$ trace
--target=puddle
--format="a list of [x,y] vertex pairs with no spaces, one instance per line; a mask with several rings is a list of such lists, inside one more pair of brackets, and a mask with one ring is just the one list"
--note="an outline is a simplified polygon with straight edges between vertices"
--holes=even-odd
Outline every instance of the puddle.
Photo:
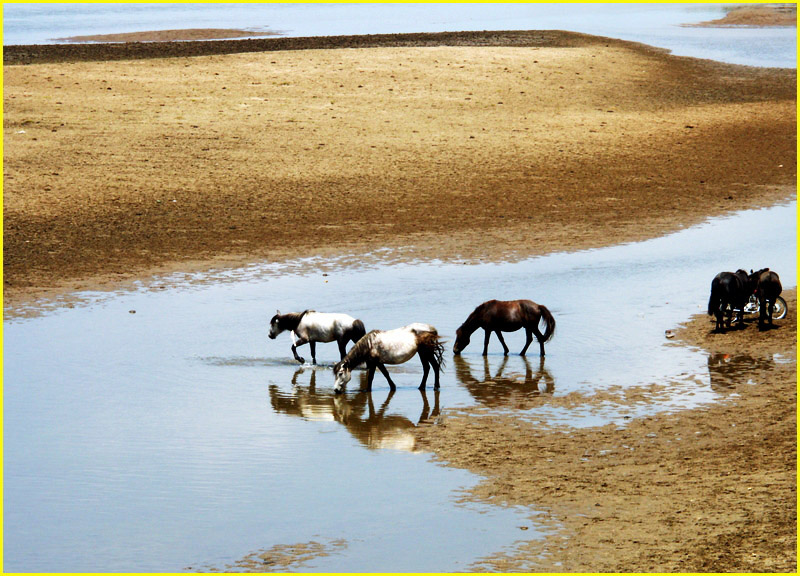
[[[467,472],[436,465],[413,445],[412,428],[431,425],[450,408],[481,405],[491,414],[509,410],[547,425],[594,426],[713,401],[729,394],[727,383],[759,368],[760,359],[712,359],[700,351],[669,345],[664,333],[706,307],[711,278],[720,270],[769,266],[780,273],[784,287],[796,285],[796,204],[745,212],[648,242],[500,264],[420,263],[317,270],[312,260],[287,272],[282,266],[255,266],[203,277],[211,282],[186,281],[176,288],[139,290],[87,300],[89,304],[4,321],[5,570],[11,571],[178,571],[190,566],[228,566],[257,552],[313,542],[346,542],[332,554],[309,557],[303,571],[464,571],[481,558],[513,546],[532,511],[458,503],[460,493],[480,480]],[[389,369],[399,387],[393,395],[379,373],[370,394],[358,393],[358,370],[345,395],[334,397],[331,365],[339,358],[335,343],[317,346],[318,367],[300,366],[291,359],[289,336],[267,339],[268,322],[277,307],[284,311],[311,308],[348,313],[363,320],[368,329],[396,327],[417,321],[434,324],[448,340],[441,391],[418,392],[422,365],[416,360]],[[530,298],[548,306],[558,322],[544,362],[537,355],[504,357],[494,337],[486,359],[475,341],[456,359],[451,352],[453,333],[478,302],[490,299]],[[513,354],[523,347],[523,333],[505,337]],[[531,528],[523,538],[547,537]]]
[[737,355],[715,353],[707,355],[708,370],[711,388],[718,392],[730,392],[736,386],[742,383],[755,384],[759,383],[753,376],[759,373],[769,372],[776,364],[775,360],[771,357],[758,358],[747,355]]

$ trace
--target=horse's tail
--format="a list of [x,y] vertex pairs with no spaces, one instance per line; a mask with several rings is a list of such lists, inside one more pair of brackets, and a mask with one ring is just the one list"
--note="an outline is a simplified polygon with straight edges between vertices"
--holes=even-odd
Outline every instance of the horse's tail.
[[719,310],[721,301],[720,300],[720,294],[719,296],[720,287],[719,280],[715,277],[711,284],[711,288],[710,297],[708,305],[708,316],[714,316]]
[[441,369],[443,369],[445,364],[444,357],[445,347],[444,349],[443,341],[438,335],[435,329],[431,331],[421,332],[417,333],[417,348],[430,353]]
[[351,328],[350,335],[351,340],[355,343],[356,342],[366,335],[365,326],[361,320],[355,319],[353,323]]
[[539,305],[542,320],[544,320],[545,324],[545,331],[543,335],[543,342],[547,342],[553,337],[555,330],[556,324],[555,319],[549,309],[542,305]]

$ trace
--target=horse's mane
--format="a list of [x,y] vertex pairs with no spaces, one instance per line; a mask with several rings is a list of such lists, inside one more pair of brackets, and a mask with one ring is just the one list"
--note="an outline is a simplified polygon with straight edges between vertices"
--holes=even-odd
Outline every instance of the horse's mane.
[[293,330],[297,327],[302,319],[306,314],[310,312],[314,312],[314,310],[307,309],[300,313],[295,312],[283,314],[278,315],[279,323],[280,326],[285,326]]
[[364,361],[369,354],[372,345],[372,341],[375,335],[381,331],[378,330],[372,330],[356,342],[346,355],[343,361],[352,369]]
[[479,305],[471,312],[467,318],[458,329],[459,330],[470,329],[473,333],[479,326],[479,322],[484,313],[486,308],[492,301],[488,301]]

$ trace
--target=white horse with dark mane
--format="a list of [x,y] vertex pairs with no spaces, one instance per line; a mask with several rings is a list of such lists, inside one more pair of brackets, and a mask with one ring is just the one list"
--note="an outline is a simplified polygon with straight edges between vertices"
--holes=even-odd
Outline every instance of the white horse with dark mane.
[[344,359],[346,352],[346,345],[348,341],[357,342],[365,335],[366,331],[363,323],[359,320],[345,314],[333,313],[323,313],[312,310],[307,310],[302,312],[281,314],[279,310],[270,322],[269,338],[274,339],[281,333],[287,330],[291,331],[292,343],[291,349],[295,359],[300,363],[304,363],[305,359],[297,354],[297,347],[308,343],[311,351],[312,361],[316,365],[316,342],[326,343],[336,341],[339,347],[340,359]]
[[439,371],[443,364],[444,348],[435,328],[427,324],[416,323],[389,331],[374,330],[368,333],[355,344],[344,358],[333,367],[335,378],[334,393],[341,393],[351,378],[351,370],[362,363],[367,365],[367,391],[371,391],[375,371],[377,367],[388,381],[391,390],[395,391],[396,387],[384,364],[403,364],[418,354],[423,366],[423,377],[419,389],[424,391],[430,367],[434,367],[434,389],[439,389]]

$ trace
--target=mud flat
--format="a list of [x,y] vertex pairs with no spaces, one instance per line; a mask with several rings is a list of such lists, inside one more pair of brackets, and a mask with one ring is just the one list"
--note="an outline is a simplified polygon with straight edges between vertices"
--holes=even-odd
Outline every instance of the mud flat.
[[[440,460],[487,477],[468,497],[504,505],[520,505],[546,511],[540,522],[556,531],[552,537],[522,544],[516,552],[487,559],[477,568],[503,571],[588,572],[796,572],[796,317],[793,311],[773,330],[759,332],[756,322],[727,334],[711,334],[713,324],[706,315],[698,315],[676,332],[679,344],[699,347],[708,351],[711,382],[727,396],[723,402],[706,407],[632,420],[629,425],[570,430],[541,428],[514,416],[498,417],[476,408],[450,412],[440,426],[417,429],[419,443],[434,451]],[[796,290],[784,294],[791,311],[796,310]],[[636,392],[627,391],[617,402],[639,402]],[[669,382],[662,382],[646,392],[651,395]]]
[[415,246],[415,257],[507,259],[654,237],[733,210],[773,204],[796,195],[796,71],[741,67],[672,56],[640,45],[560,31],[270,39],[7,47],[5,51],[4,304],[63,291],[111,286],[156,272],[328,254],[364,254],[378,247]]

